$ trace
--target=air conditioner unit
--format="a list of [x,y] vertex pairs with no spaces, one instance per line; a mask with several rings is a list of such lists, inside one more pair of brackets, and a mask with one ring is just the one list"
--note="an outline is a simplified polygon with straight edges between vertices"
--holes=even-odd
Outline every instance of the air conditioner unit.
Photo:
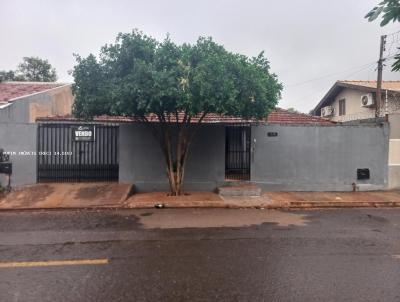
[[360,99],[361,99],[361,106],[364,107],[369,107],[374,105],[375,104],[374,100],[373,95],[372,93],[367,93],[369,94],[362,95]]
[[332,115],[334,110],[332,106],[325,106],[327,107],[323,107],[321,110],[321,116],[325,117],[330,116]]

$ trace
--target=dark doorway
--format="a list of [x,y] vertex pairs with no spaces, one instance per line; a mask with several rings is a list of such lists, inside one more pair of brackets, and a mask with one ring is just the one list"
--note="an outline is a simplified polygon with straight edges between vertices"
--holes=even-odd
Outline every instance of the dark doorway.
[[226,180],[250,180],[250,159],[251,137],[251,129],[250,125],[245,125],[242,124],[238,125],[226,126],[226,142],[225,165],[225,176]]
[[38,143],[37,147],[38,169],[38,182],[69,182],[92,181],[118,181],[119,167],[119,156],[118,152],[119,138],[119,126],[112,124],[99,124],[53,123],[40,123],[38,126]]

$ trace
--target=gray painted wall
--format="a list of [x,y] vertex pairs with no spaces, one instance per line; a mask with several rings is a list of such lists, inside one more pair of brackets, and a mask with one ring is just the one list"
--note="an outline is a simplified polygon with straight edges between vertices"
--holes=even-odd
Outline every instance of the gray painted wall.
[[[360,190],[377,189],[385,189],[388,182],[388,139],[389,133],[387,125],[314,126],[261,125],[252,127],[252,154],[251,175],[252,181],[260,185],[266,190],[313,191],[334,190],[352,190],[352,183],[356,182]],[[119,178],[121,182],[134,183],[140,191],[168,190],[168,182],[166,177],[164,160],[159,147],[151,132],[145,125],[133,124],[120,124],[120,170]],[[193,141],[188,159],[184,190],[212,190],[224,183],[225,165],[225,125],[202,125]],[[37,128],[36,124],[18,124],[0,123],[0,147],[10,151],[36,151]],[[36,155],[17,155],[11,157],[13,164],[12,186],[18,186],[36,183]],[[369,168],[371,172],[371,180],[356,181],[356,168]],[[278,137],[268,137],[266,132],[278,132]]]
[[[18,153],[21,152],[36,152],[37,130],[37,124],[32,124],[0,123],[0,147],[7,151],[12,151],[16,152],[16,155],[11,155],[10,159],[13,165],[13,173],[11,177],[11,186],[16,187],[36,183],[36,158],[35,154],[25,155]],[[4,185],[6,185],[6,177],[0,174],[0,182]]]
[[[280,125],[252,126],[252,142],[254,150],[252,156],[251,175],[252,181],[259,184],[266,190],[315,191],[347,191],[352,190],[352,183],[357,183],[360,190],[383,189],[387,187],[388,163],[388,139],[389,133],[387,125],[382,126],[377,125],[329,126],[287,126]],[[356,174],[357,168],[370,168],[371,180],[357,181]],[[266,132],[278,132],[278,137],[268,137]]]
[[5,123],[28,123],[29,121],[29,99],[25,100],[18,101],[3,109],[0,109],[0,122]]
[[[352,191],[352,183],[357,183],[359,190],[385,189],[388,182],[388,137],[389,133],[387,125],[314,126],[300,125],[293,126],[283,125],[261,125],[252,127],[252,148],[251,181],[258,184],[266,190],[311,191]],[[120,181],[135,184],[140,191],[147,191],[168,190],[168,185],[163,157],[157,143],[145,125],[124,124],[120,126]],[[225,161],[225,125],[203,125],[192,144],[188,161],[185,182],[185,190],[212,190],[224,183]],[[370,168],[371,180],[356,181],[356,168]],[[278,132],[278,137],[268,137],[266,132]]]
[[[120,124],[120,161],[119,178],[120,182],[134,183],[139,191],[154,191],[167,190],[169,188],[165,170],[165,162],[158,143],[146,125],[133,124]],[[224,181],[225,170],[225,129],[223,125],[202,125],[195,137],[192,143],[188,159],[185,175],[184,190],[213,190]]]

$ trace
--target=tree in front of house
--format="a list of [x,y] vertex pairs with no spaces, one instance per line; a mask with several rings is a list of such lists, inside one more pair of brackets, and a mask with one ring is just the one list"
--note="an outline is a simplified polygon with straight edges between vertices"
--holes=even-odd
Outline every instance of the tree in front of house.
[[195,44],[176,45],[169,37],[160,42],[138,31],[119,35],[114,44],[103,46],[98,60],[93,54],[85,58],[76,55],[77,63],[73,71],[74,80],[73,91],[75,96],[74,113],[79,117],[90,118],[100,114],[129,116],[135,118],[149,126],[159,143],[165,159],[166,171],[172,195],[181,195],[185,171],[185,167],[191,143],[199,126],[210,113],[248,118],[263,119],[275,108],[283,86],[278,81],[276,75],[270,72],[269,62],[262,53],[256,57],[251,58],[227,51],[223,46],[216,43],[210,38],[199,38]]
[[[386,25],[390,22],[400,22],[400,0],[383,0],[376,6],[371,10],[368,13],[365,17],[370,22],[375,21],[379,16],[383,16],[380,24],[382,27]],[[392,65],[392,71],[400,71],[400,52],[394,58],[395,61]]]
[[53,82],[57,80],[57,76],[56,71],[49,62],[45,59],[41,59],[37,57],[24,57],[22,62],[18,66],[17,71],[0,71],[0,81],[21,81],[44,82]]

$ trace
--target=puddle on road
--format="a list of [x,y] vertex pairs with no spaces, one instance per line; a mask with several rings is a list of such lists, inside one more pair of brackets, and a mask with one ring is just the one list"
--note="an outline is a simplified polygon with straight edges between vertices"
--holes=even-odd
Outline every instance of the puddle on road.
[[159,228],[165,229],[180,228],[199,228],[222,227],[244,227],[254,225],[260,225],[263,223],[274,223],[278,226],[286,227],[291,225],[298,226],[305,226],[309,220],[306,215],[275,210],[265,210],[249,209],[245,210],[237,209],[184,209],[180,210],[172,209],[164,209],[160,210],[155,210],[151,211],[152,215],[148,215],[149,210],[142,212],[147,214],[142,216],[139,212],[140,222],[144,228],[148,229]]

